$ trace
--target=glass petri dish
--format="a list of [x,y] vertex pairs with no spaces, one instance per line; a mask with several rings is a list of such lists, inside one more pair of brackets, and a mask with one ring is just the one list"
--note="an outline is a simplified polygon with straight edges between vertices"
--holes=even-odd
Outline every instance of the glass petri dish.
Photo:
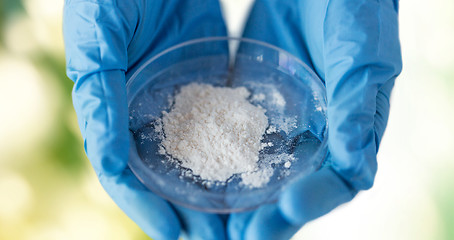
[[[147,61],[134,72],[127,82],[127,91],[130,120],[129,125],[134,141],[131,142],[131,150],[138,154],[130,154],[129,167],[139,180],[154,193],[175,204],[203,211],[217,213],[227,213],[251,210],[263,204],[275,202],[283,189],[294,181],[319,169],[327,153],[327,136],[326,94],[324,84],[310,68],[300,60],[284,50],[266,43],[251,39],[222,37],[213,37],[192,40],[170,47]],[[169,161],[170,156],[159,152],[160,138],[156,132],[157,122],[162,116],[163,111],[169,112],[172,106],[172,99],[181,87],[194,82],[225,87],[245,87],[251,92],[250,103],[265,108],[270,126],[274,126],[277,130],[264,135],[263,141],[272,145],[260,151],[259,158],[259,168],[267,169],[268,181],[264,185],[251,187],[242,183],[242,174],[236,174],[224,182],[207,182],[196,175],[190,174],[190,169],[181,168],[177,161]],[[229,53],[229,46],[239,46],[236,54]]]

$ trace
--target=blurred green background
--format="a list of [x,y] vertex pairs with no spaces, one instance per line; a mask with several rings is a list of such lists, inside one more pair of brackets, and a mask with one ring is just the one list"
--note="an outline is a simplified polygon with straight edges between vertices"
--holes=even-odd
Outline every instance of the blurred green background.
[[[99,184],[83,151],[82,142],[71,100],[72,82],[65,76],[64,53],[61,29],[63,0],[0,0],[0,239],[28,240],[81,239],[148,239],[137,226],[118,209]],[[393,94],[390,120],[379,154],[379,169],[374,187],[370,190],[362,193],[352,202],[305,226],[293,239],[454,239],[454,24],[454,0],[437,0],[431,1],[415,0],[400,2],[401,41],[404,60],[404,71],[397,81]]]

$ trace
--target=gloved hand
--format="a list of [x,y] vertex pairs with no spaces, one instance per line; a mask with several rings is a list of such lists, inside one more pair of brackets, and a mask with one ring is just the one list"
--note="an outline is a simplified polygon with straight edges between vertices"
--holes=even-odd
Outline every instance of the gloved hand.
[[[257,1],[245,31],[245,36],[269,42],[288,50],[312,66],[326,83],[329,103],[328,110],[331,159],[323,169],[293,185],[283,194],[278,204],[265,206],[253,212],[230,215],[228,233],[232,239],[287,239],[306,222],[326,213],[338,205],[349,200],[360,190],[370,188],[376,169],[375,155],[387,121],[389,104],[388,99],[394,80],[401,68],[400,52],[398,40],[396,7],[392,2],[382,3],[363,1],[331,1],[329,5],[323,2],[299,1],[297,5],[271,1]],[[103,186],[119,206],[149,235],[158,239],[175,239],[183,227],[192,238],[221,239],[225,236],[222,219],[217,215],[206,214],[172,206],[143,187],[126,166],[129,152],[128,126],[125,87],[125,76],[149,57],[174,44],[188,39],[211,35],[226,35],[217,2],[190,3],[171,1],[162,2],[148,1],[141,2],[87,1],[74,0],[66,2],[64,26],[68,74],[75,82],[73,97],[87,153]]]
[[345,0],[317,1],[305,0],[291,1],[269,0],[256,0],[245,28],[243,36],[271,43],[288,51],[304,61],[324,80],[327,91],[329,136],[329,156],[321,170],[300,180],[289,187],[281,196],[277,204],[264,206],[253,212],[231,214],[228,223],[228,234],[233,239],[288,239],[304,224],[327,213],[339,205],[351,200],[358,191],[368,189],[372,186],[377,168],[376,155],[380,141],[385,129],[389,112],[389,100],[394,81],[401,70],[401,57],[398,33],[397,0],[372,1],[368,0]]
[[148,190],[142,185],[127,166],[130,142],[128,124],[128,112],[125,83],[129,76],[140,64],[166,48],[190,39],[211,36],[226,36],[226,30],[220,10],[219,3],[215,0],[158,0],[148,1],[134,0],[130,1],[98,0],[66,0],[64,11],[64,34],[67,63],[67,74],[75,83],[73,90],[73,100],[84,142],[85,150],[103,187],[121,209],[150,236],[155,239],[177,239],[183,229],[191,239],[223,239],[225,235],[225,224],[219,215],[208,214],[173,206]]

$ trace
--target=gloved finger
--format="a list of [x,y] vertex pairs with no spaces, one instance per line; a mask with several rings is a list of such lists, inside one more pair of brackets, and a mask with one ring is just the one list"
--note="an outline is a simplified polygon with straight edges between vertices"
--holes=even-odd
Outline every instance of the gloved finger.
[[230,216],[228,224],[228,228],[229,238],[233,240],[259,240],[290,239],[298,230],[300,226],[291,224],[285,219],[284,219],[277,205],[275,203],[270,205],[266,205],[261,207],[255,211],[243,213],[235,213]]
[[[128,52],[129,68],[127,74],[128,78],[144,63],[156,55],[168,48],[189,40],[206,37],[219,36],[226,36],[227,32],[218,0],[161,0],[147,1],[135,0],[137,7],[140,13],[140,20],[138,20],[133,39],[128,46]],[[201,53],[213,52],[213,50],[191,48],[189,53],[180,52],[189,56],[193,51],[199,51],[199,56],[204,55]],[[159,62],[167,60],[172,63],[177,63],[179,59],[177,54],[174,50],[172,58],[165,59],[161,58]],[[228,48],[226,45],[219,48],[220,53],[228,52]],[[123,4],[131,5],[129,0]],[[125,11],[128,11],[128,7],[124,7]]]
[[105,71],[92,74],[89,78],[77,81],[73,90],[73,101],[79,120],[80,126],[85,140],[84,144],[85,150],[96,172],[109,175],[115,175],[121,173],[127,165],[129,148],[128,111],[126,100],[126,92],[124,86],[124,71]]
[[[320,26],[309,29],[306,26],[321,25],[324,14],[324,1],[306,1],[302,0],[292,1],[265,0],[261,1],[255,1],[244,29],[243,37],[255,39],[272,44],[285,50],[306,64],[310,70],[301,66],[298,60],[278,51],[256,46],[247,42],[243,43],[239,46],[235,68],[235,75],[246,76],[235,81],[251,89],[253,94],[257,92],[265,96],[265,100],[258,103],[267,109],[267,115],[271,120],[270,124],[283,131],[278,132],[279,137],[289,142],[297,142],[303,136],[310,136],[322,140],[326,131],[326,108],[321,106],[325,105],[324,85],[319,82],[312,81],[313,78],[317,78],[317,74],[312,72],[314,65],[308,40],[316,39],[315,43],[322,41],[320,34],[308,30],[316,30],[320,32]],[[282,72],[292,76],[293,74],[303,76],[299,79],[303,86],[311,86],[314,88],[305,88],[291,81],[283,81],[278,85],[273,78],[287,78]],[[270,77],[257,80],[256,76],[260,74],[264,64],[274,66],[279,70]],[[315,93],[319,94],[316,101],[308,101],[307,97]],[[275,104],[277,99],[282,99],[285,106]],[[296,128],[290,127],[288,123],[294,121]],[[318,105],[318,99],[324,104]]]
[[293,226],[302,226],[306,223],[323,215],[329,212],[333,209],[341,204],[349,201],[355,196],[356,192],[349,187],[348,184],[329,167],[324,167],[318,171],[299,180],[288,187],[282,194],[278,203],[279,208],[282,213],[284,218]]
[[224,222],[218,214],[207,213],[194,210],[179,206],[180,205],[173,205],[178,215],[181,222],[182,226],[183,239],[198,240],[221,240],[226,239],[225,226]]
[[118,176],[112,176],[100,175],[99,180],[106,191],[120,208],[149,236],[157,240],[178,239],[180,232],[180,225],[179,220],[170,204],[160,197],[150,191],[141,183],[138,180],[128,167]]
[[250,211],[230,214],[227,224],[227,229],[228,239],[233,240],[239,240],[244,239],[244,233],[248,227],[249,223],[253,217],[255,213],[255,209],[254,211]]
[[[324,26],[325,77],[328,102],[329,148],[333,159],[331,168],[356,189],[369,189],[372,185],[377,167],[376,158],[377,146],[381,136],[375,132],[376,115],[380,115],[382,120],[387,119],[387,112],[382,112],[386,106],[377,109],[377,95],[380,89],[391,88],[391,83],[400,72],[401,68],[401,60],[397,24],[397,14],[392,1],[382,1],[378,2],[362,0],[351,1],[343,0],[329,1],[327,8]],[[380,123],[382,132],[386,122]],[[386,95],[391,91],[382,91]]]
[[[263,0],[261,1],[255,1],[244,29],[243,37],[263,41],[272,44],[289,52],[301,60],[311,68],[323,79],[324,74],[323,70],[323,51],[321,43],[323,42],[323,25],[327,1],[313,1],[303,0],[291,1],[269,0]],[[243,50],[240,47],[239,51]]]
[[355,196],[356,192],[351,190],[341,178],[334,172],[329,167],[325,167],[313,174],[307,176],[290,185],[281,196],[278,204],[264,206],[255,211],[242,213],[231,214],[228,224],[228,229],[229,237],[234,240],[247,239],[289,239],[306,223],[327,213],[341,204],[349,201]]
[[127,164],[129,151],[128,111],[127,106],[125,84],[125,72],[127,68],[127,46],[133,31],[133,14],[127,19],[121,10],[107,1],[100,3],[89,1],[67,1],[64,11],[64,33],[67,63],[67,74],[75,83],[73,90],[73,100],[82,134],[85,140],[85,150],[96,172],[105,175],[117,175],[123,172]]
[[[99,180],[106,191],[120,208],[132,219],[133,219],[146,234],[155,239],[178,239],[181,229],[179,220],[172,207],[168,202],[148,190],[137,178],[128,167],[118,175],[112,176],[113,175],[98,174]],[[129,155],[129,159],[135,158],[139,158],[135,144],[131,144]],[[134,141],[132,134],[128,134],[130,141]]]

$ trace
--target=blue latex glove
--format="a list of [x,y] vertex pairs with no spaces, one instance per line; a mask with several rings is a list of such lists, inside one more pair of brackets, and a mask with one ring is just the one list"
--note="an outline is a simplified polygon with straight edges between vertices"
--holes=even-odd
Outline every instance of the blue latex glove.
[[[389,104],[388,99],[395,77],[400,71],[400,54],[397,32],[397,16],[392,2],[382,3],[331,1],[329,6],[323,2],[300,1],[297,5],[274,1],[257,1],[245,32],[245,36],[266,41],[288,50],[312,66],[326,82],[329,103],[330,147],[332,162],[323,169],[293,185],[281,198],[279,204],[266,206],[254,212],[230,215],[228,233],[232,239],[287,239],[306,222],[328,212],[338,205],[351,199],[357,191],[371,187],[376,169],[375,153],[386,124]],[[67,1],[65,8],[65,41],[67,53],[68,75],[76,82],[73,97],[85,143],[87,153],[105,189],[122,209],[149,235],[157,239],[176,239],[182,227],[193,239],[224,239],[224,226],[221,216],[202,213],[172,206],[143,187],[126,166],[129,148],[125,86],[125,76],[150,56],[176,43],[193,38],[212,35],[226,35],[217,2],[178,2],[174,1],[158,2],[151,1],[119,3],[112,1]]]
[[339,205],[351,200],[358,191],[368,189],[372,186],[377,168],[376,155],[380,141],[385,129],[389,112],[389,99],[395,79],[401,70],[401,57],[398,33],[397,0],[372,1],[368,0],[334,0],[316,1],[306,0],[292,1],[270,0],[257,0],[245,28],[244,37],[258,39],[278,46],[294,54],[312,67],[325,83],[327,89],[329,137],[329,147],[330,155],[322,169],[296,182],[282,194],[277,204],[264,206],[253,212],[231,214],[228,224],[228,234],[233,239],[288,239],[304,224],[327,213]]
[[198,212],[171,205],[145,188],[132,173],[127,166],[130,150],[130,143],[128,125],[128,111],[125,85],[129,75],[142,63],[152,56],[173,45],[191,39],[209,36],[226,36],[226,29],[222,17],[219,4],[216,0],[184,0],[180,1],[168,0],[136,0],[126,1],[104,0],[66,0],[64,11],[64,34],[67,63],[67,74],[75,83],[73,91],[73,100],[84,142],[85,150],[103,187],[121,209],[150,236],[155,239],[177,239],[183,229],[191,239],[223,239],[225,235],[225,223],[219,215]]

